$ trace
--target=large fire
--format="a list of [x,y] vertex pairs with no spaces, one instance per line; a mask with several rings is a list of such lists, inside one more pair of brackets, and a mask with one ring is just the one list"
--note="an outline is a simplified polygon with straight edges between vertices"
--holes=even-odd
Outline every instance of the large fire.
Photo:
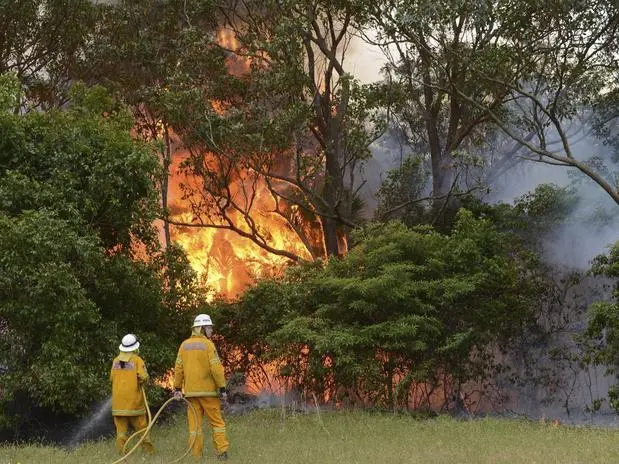
[[[280,274],[285,266],[291,262],[289,258],[271,253],[250,240],[233,231],[217,226],[224,225],[223,221],[213,227],[187,227],[171,225],[170,230],[171,240],[184,248],[192,266],[199,276],[202,283],[210,289],[210,297],[217,294],[230,298],[235,297],[257,278]],[[311,259],[311,255],[302,241],[285,219],[275,212],[276,206],[275,201],[264,181],[245,185],[243,179],[233,181],[229,187],[234,195],[241,196],[251,189],[254,198],[251,210],[251,219],[267,238],[269,246],[275,249],[289,251],[304,259]],[[180,144],[174,144],[168,191],[168,207],[175,222],[190,224],[195,223],[188,200],[183,198],[181,184],[193,181],[179,171],[179,165],[189,155]],[[232,30],[222,28],[217,35],[218,43],[227,50],[234,50],[239,46]],[[227,66],[232,73],[241,73],[248,69],[248,62],[231,57]],[[247,223],[240,213],[231,211],[228,215],[239,229],[249,233]]]
[[[211,296],[217,294],[230,298],[236,296],[257,278],[281,274],[284,267],[290,263],[290,259],[269,252],[252,241],[231,230],[215,227],[195,227],[171,226],[171,238],[173,242],[182,246],[187,253],[190,263],[199,276],[202,283],[210,289]],[[240,187],[254,189],[255,197],[252,208],[252,220],[269,240],[269,245],[278,250],[287,250],[304,259],[311,259],[310,254],[298,236],[282,217],[275,212],[275,201],[264,182],[259,182],[251,186],[230,185],[230,189],[233,195],[242,195]],[[175,154],[171,172],[169,187],[168,206],[176,222],[191,224],[195,222],[188,201],[182,197],[181,184],[187,182],[185,175],[178,172],[178,166],[188,154],[179,149]],[[241,214],[231,210],[229,216],[240,229],[249,232],[247,224]],[[234,183],[243,182],[242,178]]]

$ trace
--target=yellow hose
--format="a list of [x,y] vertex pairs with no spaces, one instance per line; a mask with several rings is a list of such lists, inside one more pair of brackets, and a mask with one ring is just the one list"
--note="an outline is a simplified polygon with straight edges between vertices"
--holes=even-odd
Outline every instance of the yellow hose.
[[[142,391],[148,415],[148,423],[147,427],[135,432],[129,437],[122,450],[123,456],[111,464],[117,464],[122,462],[128,458],[133,452],[135,452],[144,440],[159,417],[162,411],[172,402],[176,400],[174,397],[170,398],[160,407],[155,416],[151,418],[151,413],[143,386]],[[174,460],[169,462],[169,464],[178,463],[190,453],[196,438],[196,435],[192,435],[189,446],[182,456]],[[127,446],[133,437],[137,436],[142,433],[142,436],[134,446],[125,454]],[[185,397],[181,398],[187,403],[189,409],[194,416],[195,420],[197,424],[198,415],[193,406]]]

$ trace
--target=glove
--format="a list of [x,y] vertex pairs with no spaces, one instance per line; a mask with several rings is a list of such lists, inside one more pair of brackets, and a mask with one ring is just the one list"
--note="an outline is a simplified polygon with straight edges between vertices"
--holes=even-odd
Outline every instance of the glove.
[[181,390],[175,390],[173,397],[176,401],[183,399],[183,395]]
[[220,398],[223,403],[226,403],[228,398],[227,396],[227,392],[225,388],[226,387],[222,387],[221,389],[220,387]]

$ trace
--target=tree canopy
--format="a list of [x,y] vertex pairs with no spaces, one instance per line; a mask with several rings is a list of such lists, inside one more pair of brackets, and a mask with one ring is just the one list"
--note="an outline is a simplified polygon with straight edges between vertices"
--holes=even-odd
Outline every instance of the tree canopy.
[[[205,298],[198,291],[187,262],[176,249],[160,250],[153,220],[157,213],[156,193],[153,181],[159,170],[158,160],[149,146],[135,141],[131,137],[132,119],[124,106],[115,106],[103,89],[76,87],[68,109],[43,112],[33,111],[21,116],[6,109],[0,113],[0,311],[2,385],[3,423],[30,420],[28,406],[35,404],[60,412],[79,413],[104,394],[110,362],[122,335],[136,331],[143,340],[152,375],[156,377],[166,372],[173,360],[175,338],[185,332],[190,316],[186,310],[196,310]],[[0,94],[12,93],[14,86],[7,86]]]

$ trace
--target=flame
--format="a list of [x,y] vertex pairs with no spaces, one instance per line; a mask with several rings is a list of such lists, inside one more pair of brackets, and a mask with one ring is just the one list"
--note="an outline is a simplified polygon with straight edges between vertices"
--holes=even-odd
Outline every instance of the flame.
[[[191,265],[197,271],[202,283],[210,289],[209,297],[219,294],[229,298],[236,297],[257,278],[280,274],[290,262],[289,258],[271,253],[259,246],[251,240],[223,227],[224,222],[210,224],[215,227],[196,227],[170,226],[170,234],[173,242],[182,246],[186,252]],[[236,179],[229,185],[232,195],[239,197],[249,189],[255,197],[250,212],[251,218],[273,249],[287,250],[304,259],[311,259],[311,254],[293,229],[284,218],[274,212],[276,204],[265,182],[256,180],[247,184],[246,179]],[[200,179],[187,177],[179,172],[179,164],[189,155],[180,145],[175,136],[168,191],[168,207],[175,222],[190,224],[196,223],[190,209],[189,199],[184,199],[181,183],[190,184],[200,189]],[[233,30],[221,28],[217,34],[217,40],[222,47],[233,52],[239,51],[240,47]],[[250,62],[246,59],[241,59],[234,53],[230,53],[227,65],[230,72],[240,74],[248,72]],[[238,228],[246,232],[250,231],[245,219],[241,214],[230,211],[229,216]],[[223,104],[216,101],[211,103],[216,111],[225,111]]]
[[227,28],[220,28],[216,34],[218,45],[229,52],[226,62],[227,67],[229,72],[234,75],[242,75],[248,72],[252,61],[247,56],[243,57],[243,55],[240,44],[233,29]]
[[[183,247],[193,268],[198,274],[202,284],[209,288],[211,298],[218,294],[231,298],[237,296],[258,278],[279,275],[290,262],[289,258],[271,253],[258,245],[251,240],[223,227],[226,224],[222,221],[210,227],[171,226],[171,240]],[[279,250],[287,250],[304,259],[311,260],[311,255],[296,233],[283,217],[274,212],[277,204],[263,181],[258,181],[250,187],[244,184],[245,179],[237,179],[229,187],[234,197],[240,196],[250,188],[255,196],[251,210],[251,218],[262,235],[268,239],[268,245]],[[184,174],[179,173],[178,167],[188,153],[179,148],[174,154],[169,185],[168,206],[173,215],[174,221],[188,224],[195,223],[188,201],[183,195],[181,188],[182,183],[194,182],[194,186],[200,187],[200,179],[187,179]],[[238,212],[230,211],[229,216],[238,228],[249,233],[250,229],[243,216]]]

